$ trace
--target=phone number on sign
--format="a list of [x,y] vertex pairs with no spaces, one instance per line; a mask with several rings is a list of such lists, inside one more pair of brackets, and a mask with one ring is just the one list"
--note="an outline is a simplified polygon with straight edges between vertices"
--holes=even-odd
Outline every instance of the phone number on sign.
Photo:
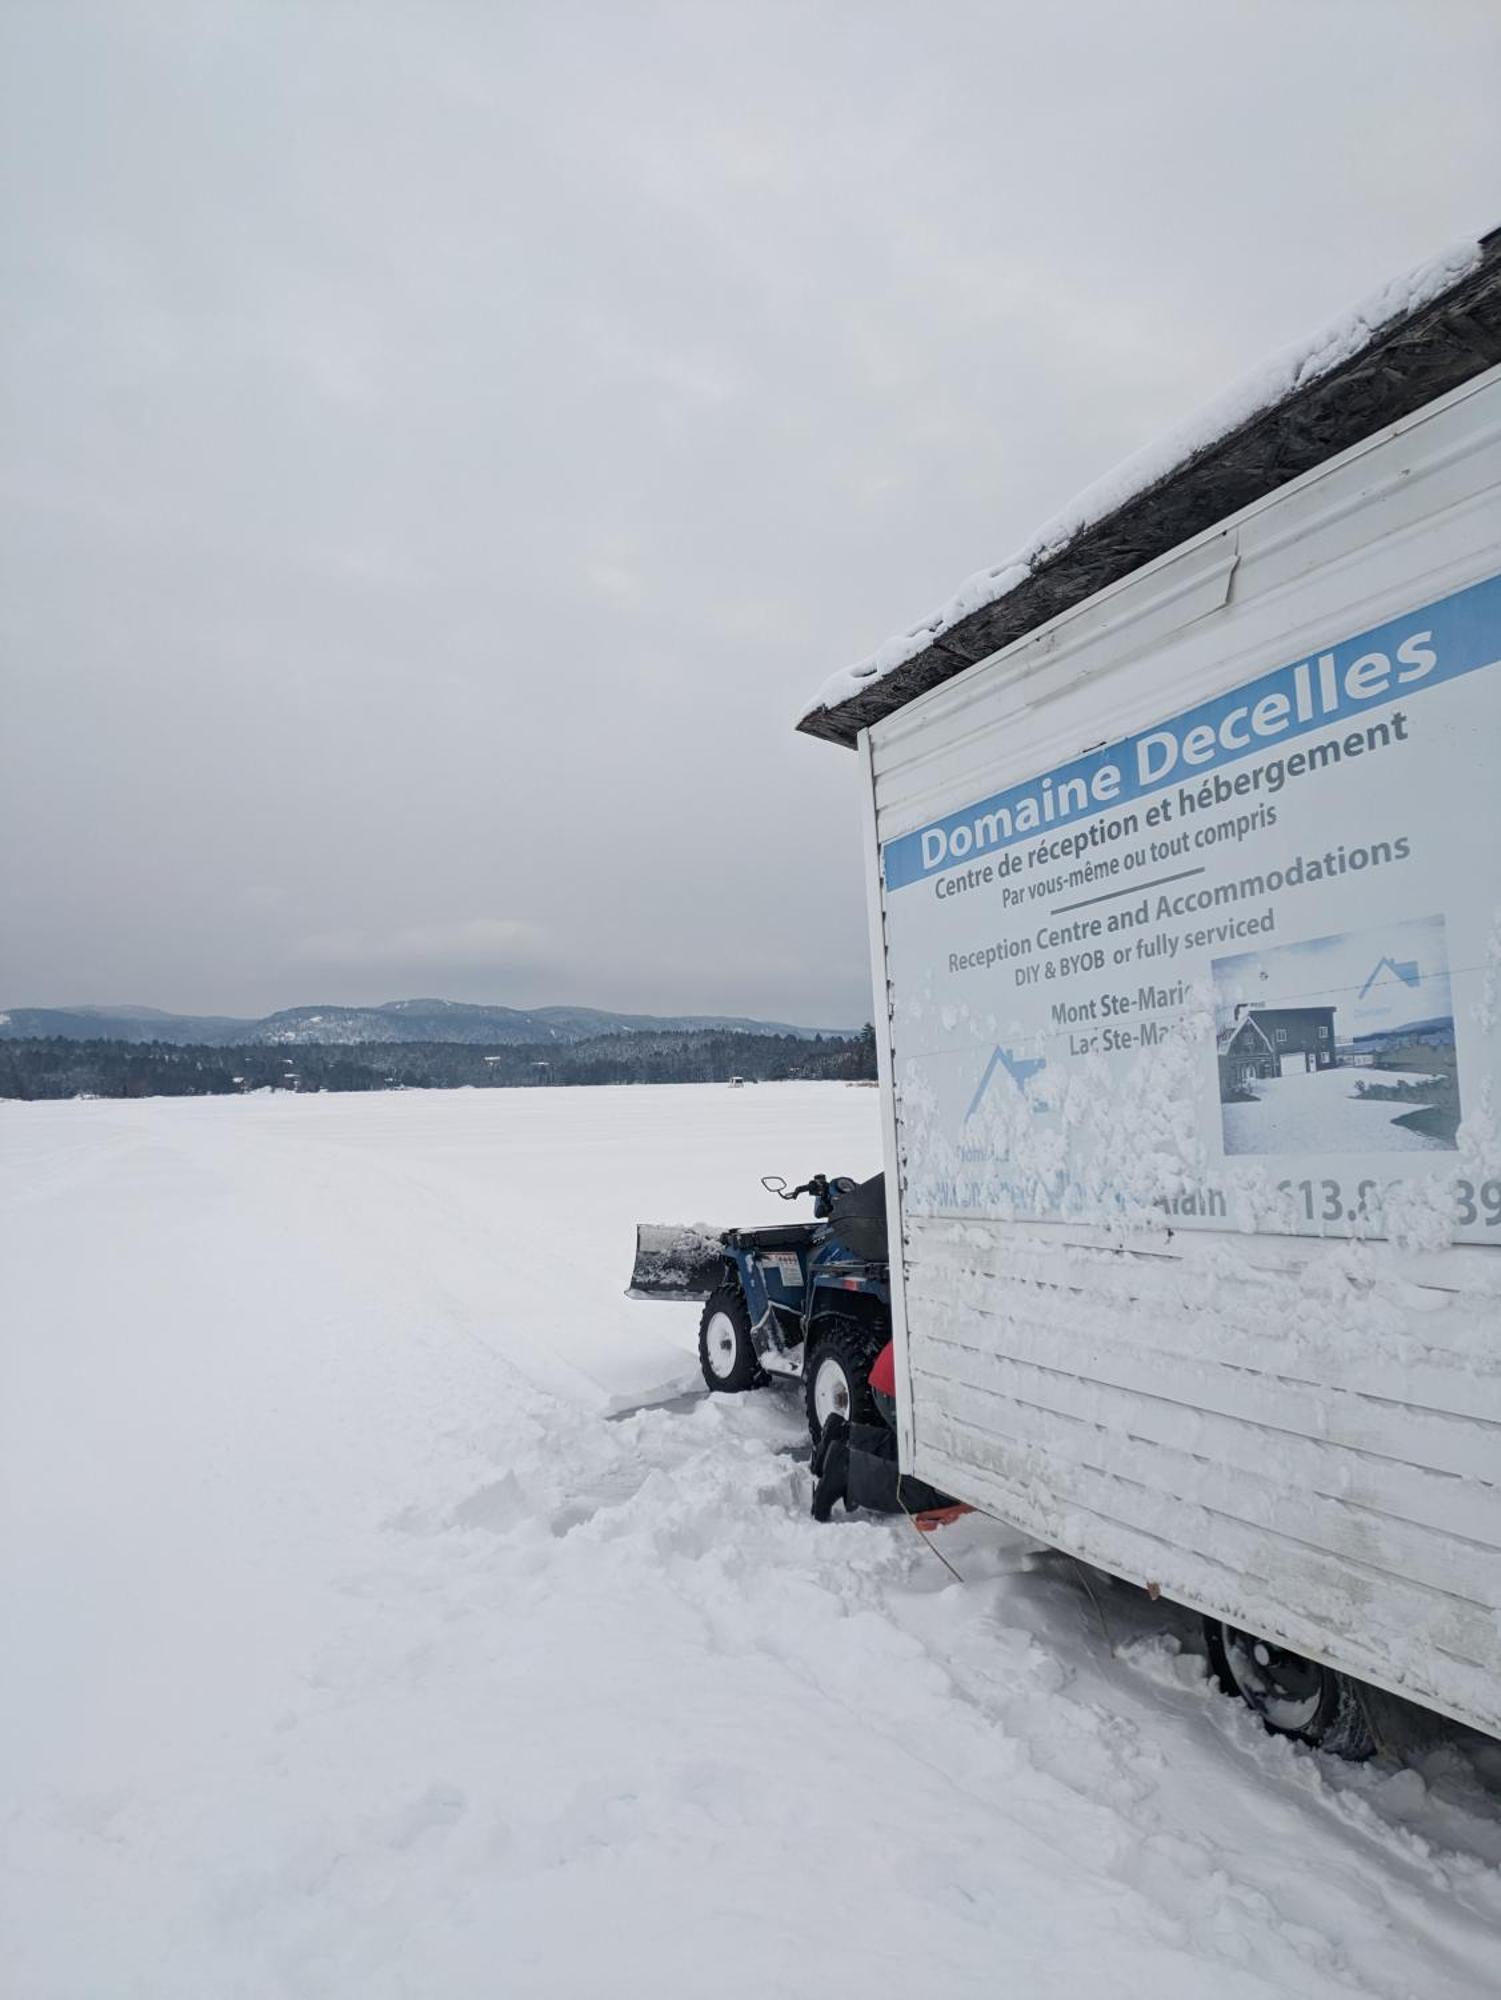
[[[1306,1220],[1330,1223],[1350,1223],[1372,1219],[1372,1205],[1378,1210],[1386,1188],[1404,1183],[1361,1180],[1351,1193],[1335,1178],[1280,1181],[1278,1191],[1292,1199]],[[1477,1184],[1464,1178],[1453,1183],[1456,1208],[1455,1220],[1463,1227],[1481,1223],[1488,1227],[1501,1227],[1501,1176]]]

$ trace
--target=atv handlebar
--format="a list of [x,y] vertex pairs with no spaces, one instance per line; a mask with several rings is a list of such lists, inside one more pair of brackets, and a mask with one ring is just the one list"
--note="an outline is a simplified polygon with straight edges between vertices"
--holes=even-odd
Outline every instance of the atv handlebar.
[[806,1183],[789,1190],[780,1176],[762,1176],[762,1185],[785,1201],[795,1200],[808,1193],[815,1197],[815,1217],[825,1220],[832,1212],[833,1197],[838,1193],[847,1191],[856,1185],[849,1177],[841,1176],[829,1177],[823,1174],[816,1174]]

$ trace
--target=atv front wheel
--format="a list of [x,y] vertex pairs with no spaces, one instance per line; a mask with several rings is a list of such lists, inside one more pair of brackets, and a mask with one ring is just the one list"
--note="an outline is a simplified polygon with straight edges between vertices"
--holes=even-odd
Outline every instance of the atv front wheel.
[[749,1315],[739,1286],[723,1286],[710,1295],[705,1304],[699,1329],[699,1358],[704,1379],[710,1391],[739,1392],[763,1385],[767,1378],[759,1364],[751,1338]]
[[1355,1683],[1333,1669],[1219,1620],[1205,1617],[1204,1626],[1211,1673],[1225,1693],[1239,1696],[1256,1712],[1269,1733],[1288,1736],[1350,1761],[1364,1761],[1377,1747]]
[[885,1341],[855,1320],[836,1318],[820,1321],[809,1338],[809,1350],[804,1365],[805,1406],[810,1433],[816,1445],[829,1418],[837,1414],[851,1424],[867,1424],[881,1421],[868,1384],[869,1370]]

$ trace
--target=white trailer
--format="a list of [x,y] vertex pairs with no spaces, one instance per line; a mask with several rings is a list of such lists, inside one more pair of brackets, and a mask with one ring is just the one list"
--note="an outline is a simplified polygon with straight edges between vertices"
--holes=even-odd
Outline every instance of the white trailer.
[[828,686],[803,728],[858,747],[865,768],[871,932],[883,1096],[902,1462],[916,1475],[1045,1542],[1205,1614],[1271,1720],[1316,1736],[1296,1662],[1319,1663],[1314,1706],[1347,1674],[1501,1735],[1501,365],[1501,236],[1415,273],[1094,494],[1010,565],[967,586],[953,606]]

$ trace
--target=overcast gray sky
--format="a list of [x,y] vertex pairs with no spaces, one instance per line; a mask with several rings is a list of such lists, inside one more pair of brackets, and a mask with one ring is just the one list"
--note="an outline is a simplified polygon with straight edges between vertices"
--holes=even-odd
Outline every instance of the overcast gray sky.
[[1007,552],[1073,492],[1287,339],[1446,242],[1501,222],[1501,9],[1491,0],[884,4],[884,0],[335,4],[4,1],[3,856],[1,1004],[120,1002],[227,1012],[417,995],[855,1021],[870,1014],[854,756],[792,734],[817,684]]

